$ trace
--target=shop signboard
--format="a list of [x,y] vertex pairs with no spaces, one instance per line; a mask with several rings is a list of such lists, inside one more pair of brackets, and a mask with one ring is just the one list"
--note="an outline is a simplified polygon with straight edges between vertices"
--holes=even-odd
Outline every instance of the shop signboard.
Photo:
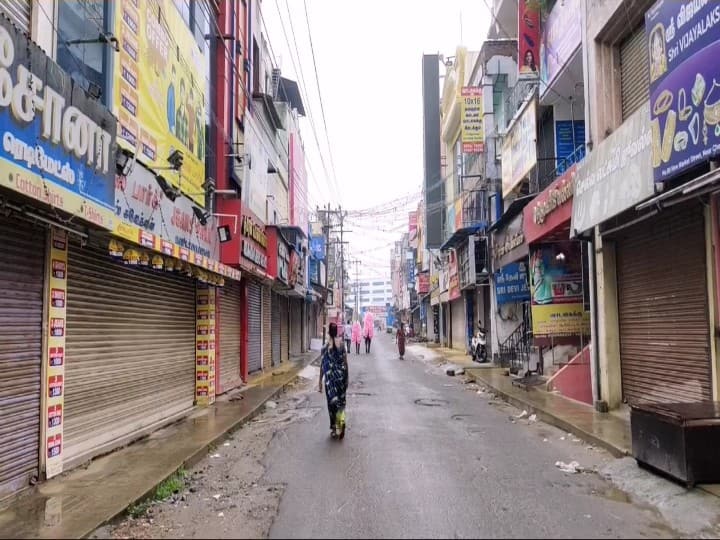
[[484,151],[483,103],[482,87],[462,87],[460,96],[461,104],[461,132],[462,152],[467,154],[480,153]]
[[652,164],[655,182],[664,182],[700,163],[720,154],[720,82],[720,61],[720,4],[714,1],[700,0],[682,2],[667,0],[658,0],[647,12],[645,18],[646,44],[648,51],[650,82],[650,125],[652,136]]
[[164,170],[166,180],[183,191],[197,206],[205,207],[205,108],[206,98],[205,75],[208,71],[208,57],[201,48],[172,0],[129,0],[115,2],[115,34],[118,38],[120,50],[115,62],[113,110],[119,119],[118,143],[137,155],[138,160],[151,168],[169,167],[168,158],[175,149],[183,153],[183,163],[180,174]]
[[536,78],[539,74],[540,50],[540,10],[538,2],[531,0],[518,0],[518,56],[519,78]]
[[6,17],[0,17],[0,69],[3,74],[0,95],[0,133],[2,140],[0,151],[0,185],[58,209],[80,217],[108,231],[113,227],[116,128],[117,124],[113,115],[96,100],[90,98],[77,83],[24,34],[17,29]]
[[497,269],[528,256],[528,244],[526,241],[523,226],[524,214],[520,213],[514,218],[503,228],[493,233],[493,247],[492,251],[493,261],[493,268]]
[[458,299],[461,295],[458,266],[457,255],[455,251],[450,251],[448,274],[448,300],[451,301]]
[[523,210],[524,216],[523,222],[525,241],[529,243],[534,242],[563,225],[568,225],[572,216],[572,202],[576,172],[576,165],[574,165],[553,182],[530,202]]
[[287,243],[279,232],[278,228],[274,226],[266,227],[267,241],[267,251],[268,255],[266,272],[270,278],[276,279],[286,285],[289,283],[290,254]]
[[573,164],[582,160],[585,156],[585,125],[583,120],[564,120],[555,122],[555,145],[556,165],[558,173],[561,174]]
[[430,290],[430,275],[426,272],[418,274],[418,294],[427,294]]
[[512,263],[501,268],[495,274],[495,288],[497,304],[502,305],[513,303],[525,302],[530,300],[530,292],[529,288],[526,262],[520,262],[518,263]]
[[583,294],[581,243],[574,241],[532,245],[530,252],[530,286],[533,336],[544,337],[589,334],[589,313],[584,310]]
[[650,105],[647,101],[641,108],[630,116],[617,130],[595,147],[585,160],[577,165],[572,211],[571,236],[576,236],[636,205],[654,194],[653,170],[651,164],[651,140],[650,127],[647,121],[650,111]]
[[409,244],[411,249],[417,249],[418,231],[418,211],[414,211],[409,213],[409,233],[408,238]]
[[556,3],[543,24],[543,33],[540,48],[541,65],[540,78],[545,89],[554,82],[555,78],[581,45],[582,33],[582,8],[581,0],[565,0]]
[[243,214],[241,220],[241,227],[242,243],[240,264],[249,270],[253,270],[264,276],[268,265],[268,257],[267,253],[268,241],[264,226],[259,221],[251,211],[243,205]]
[[502,187],[503,197],[507,197],[528,174],[537,162],[536,133],[536,99],[534,98],[526,103],[523,110],[504,138],[501,157],[502,161]]
[[312,257],[317,260],[324,261],[325,257],[325,237],[322,235],[314,235],[310,237],[309,247]]

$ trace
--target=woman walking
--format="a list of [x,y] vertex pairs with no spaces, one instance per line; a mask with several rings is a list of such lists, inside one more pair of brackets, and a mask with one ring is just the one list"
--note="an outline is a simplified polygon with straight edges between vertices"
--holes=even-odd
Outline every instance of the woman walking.
[[363,327],[363,332],[365,344],[366,353],[369,354],[370,350],[371,343],[374,333],[374,318],[371,312],[367,311],[365,315]]
[[360,348],[362,333],[362,329],[359,321],[357,319],[352,326],[352,343],[355,344],[356,354],[360,355]]
[[347,356],[342,341],[338,337],[337,323],[330,323],[328,330],[329,342],[324,346],[323,351],[318,391],[322,392],[324,384],[330,421],[331,437],[343,439],[345,432],[345,416],[346,394],[348,383],[348,371]]
[[406,337],[404,329],[404,325],[401,321],[396,333],[396,341],[398,349],[400,360],[404,360],[405,347],[405,343]]

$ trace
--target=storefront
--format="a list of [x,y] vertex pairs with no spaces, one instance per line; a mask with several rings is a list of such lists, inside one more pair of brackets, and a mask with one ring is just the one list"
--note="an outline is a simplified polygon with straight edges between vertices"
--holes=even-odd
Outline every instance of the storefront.
[[529,270],[533,345],[538,348],[541,373],[550,377],[558,370],[569,363],[576,374],[571,378],[580,390],[572,395],[575,399],[592,404],[590,364],[585,360],[588,356],[576,357],[590,342],[590,317],[587,245],[577,240],[570,240],[570,231],[574,187],[577,165],[572,165],[529,203],[524,209],[523,225],[525,240],[529,245],[530,259]]
[[225,286],[218,289],[217,318],[218,336],[218,356],[216,360],[218,368],[218,394],[222,394],[242,384],[242,373],[241,366],[243,335],[242,302],[242,290],[241,283],[233,280],[226,280]]
[[459,279],[457,253],[454,249],[448,252],[449,261],[448,274],[448,291],[450,330],[450,347],[457,350],[466,351],[468,346],[465,301],[461,293]]
[[303,319],[305,299],[305,289],[303,285],[303,280],[302,267],[299,254],[294,249],[290,255],[290,279],[289,283],[292,288],[289,298],[290,313],[289,322],[290,327],[289,338],[289,350],[291,355],[300,355],[303,351]]
[[271,328],[271,366],[288,360],[289,332],[289,307],[287,295],[289,294],[290,252],[289,245],[280,228],[270,225],[267,229],[268,239],[268,276],[274,279],[272,289],[270,330]]

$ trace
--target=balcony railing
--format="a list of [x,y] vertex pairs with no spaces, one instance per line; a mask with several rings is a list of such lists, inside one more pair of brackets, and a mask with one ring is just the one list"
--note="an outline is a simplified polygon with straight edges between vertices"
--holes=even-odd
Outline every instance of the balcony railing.
[[554,181],[563,174],[574,164],[579,163],[585,158],[586,152],[586,148],[584,144],[579,144],[573,153],[564,158],[559,159],[554,157],[544,159],[554,161],[558,164],[550,172],[543,174],[539,174],[534,178],[531,177],[530,193],[538,193],[544,190]]
[[[515,115],[527,98],[529,96],[536,91],[539,86],[539,79],[522,79],[517,82],[505,100],[504,107],[504,115],[507,122],[512,122]],[[508,126],[504,126],[505,130]]]

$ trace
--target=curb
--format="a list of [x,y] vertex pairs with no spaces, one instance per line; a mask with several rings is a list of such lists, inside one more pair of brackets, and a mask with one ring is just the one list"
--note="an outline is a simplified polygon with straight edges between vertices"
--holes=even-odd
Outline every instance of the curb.
[[210,447],[224,441],[231,435],[262,412],[266,403],[282,394],[299,376],[300,371],[317,360],[319,356],[301,363],[293,369],[294,373],[288,375],[288,379],[270,394],[259,402],[250,412],[233,423],[228,429],[204,445],[184,460],[168,474],[161,476],[150,489],[132,500],[121,510],[108,517],[82,534],[79,538],[88,538],[93,532],[102,527],[125,515],[130,507],[151,497],[157,487],[182,469],[186,469],[194,466],[207,456]]
[[598,436],[593,433],[588,432],[569,422],[543,409],[536,406],[529,402],[510,395],[503,391],[493,386],[481,377],[466,371],[466,376],[474,382],[483,384],[490,389],[499,397],[503,400],[518,408],[526,410],[531,414],[536,414],[539,420],[559,428],[580,438],[596,446],[601,447],[608,451],[613,457],[620,458],[632,455],[630,450],[617,446]]

